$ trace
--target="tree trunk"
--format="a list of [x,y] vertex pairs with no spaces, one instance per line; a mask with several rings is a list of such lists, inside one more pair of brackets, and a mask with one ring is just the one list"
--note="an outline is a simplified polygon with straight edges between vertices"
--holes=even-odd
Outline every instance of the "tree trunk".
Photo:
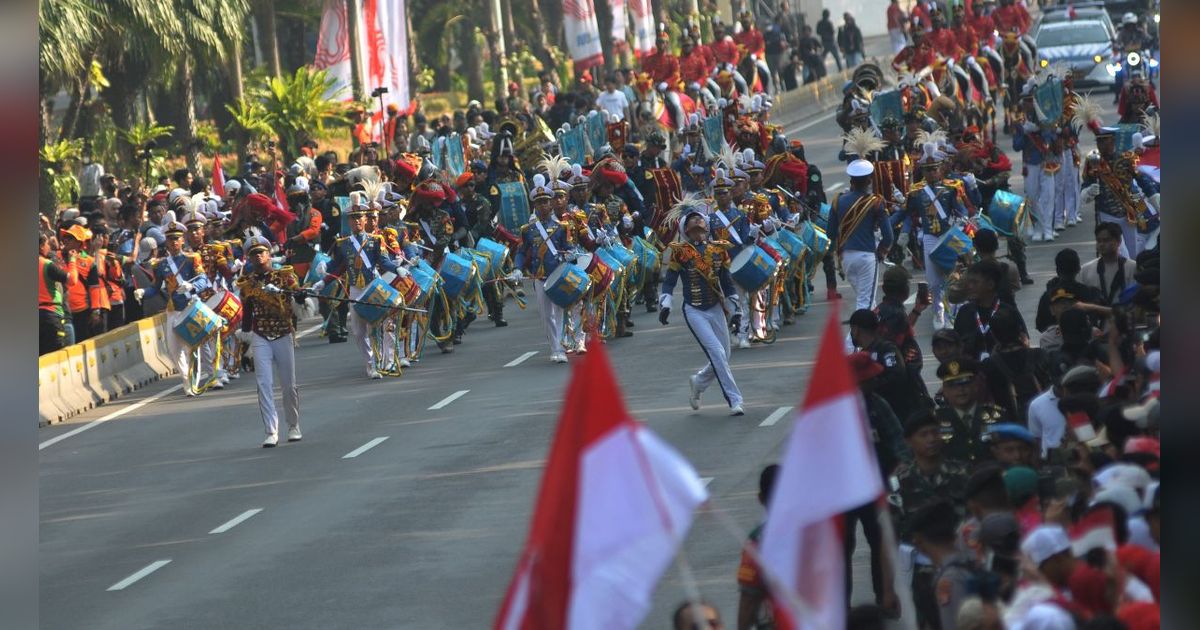
[[[48,164],[41,158],[39,150],[38,195],[38,202],[39,211],[53,222],[57,204],[53,186],[47,170]],[[39,74],[39,96],[38,100],[39,110],[39,126],[38,130],[39,136],[39,147],[45,147],[49,139],[47,95],[48,87],[45,83],[44,75]]]
[[65,110],[58,135],[58,140],[64,140],[72,138],[82,104],[84,93],[86,89],[83,81],[73,83],[69,93],[70,97],[67,109]]
[[554,68],[554,61],[548,50],[548,41],[545,23],[542,16],[539,0],[529,0],[531,21],[533,25],[534,33],[533,42],[531,48],[534,55],[547,68]]
[[363,73],[361,67],[363,61],[358,53],[359,49],[358,41],[360,37],[359,28],[359,14],[357,0],[345,0],[346,8],[349,52],[351,71],[351,78],[352,96],[357,101],[361,101],[366,97],[363,85]]
[[[128,141],[123,132],[133,126],[134,118],[134,100],[138,93],[138,89],[123,61],[119,60],[106,69],[110,86],[102,92],[102,96],[109,106],[111,118],[114,125],[118,130],[117,137],[119,164],[136,165],[135,148]],[[129,173],[137,172],[137,166],[130,166]]]
[[[501,0],[488,0],[488,23],[489,27],[487,40],[490,47],[494,77],[494,99],[504,98],[508,81],[507,64],[505,45],[505,37],[503,27],[503,20],[501,16]],[[487,103],[490,108],[494,103]]]
[[599,73],[593,72],[593,82],[603,90],[603,77],[610,73],[614,65],[615,57],[611,35],[612,29],[612,16],[611,9],[606,0],[594,0],[594,9],[596,13],[600,41],[602,50],[604,71],[603,76]]
[[274,0],[263,0],[258,3],[256,14],[259,24],[260,33],[264,56],[272,77],[280,77],[282,74],[277,36]]
[[518,46],[517,42],[515,25],[513,19],[512,0],[502,0],[502,10],[504,18],[504,33],[505,41],[509,50],[516,50]]
[[194,80],[193,71],[189,56],[184,55],[180,62],[180,94],[183,100],[182,109],[182,120],[180,137],[184,150],[187,167],[196,175],[200,175],[199,162],[200,154],[199,145],[196,139],[196,122]]
[[460,30],[460,53],[464,66],[464,71],[467,81],[468,99],[483,101],[485,96],[484,91],[484,84],[483,63],[481,57],[482,52],[476,37],[476,24],[484,21],[478,15],[477,8],[471,19],[463,20]]
[[422,68],[422,63],[417,51],[417,43],[412,23],[411,11],[406,11],[405,17],[408,48],[409,76],[415,84],[415,78]]

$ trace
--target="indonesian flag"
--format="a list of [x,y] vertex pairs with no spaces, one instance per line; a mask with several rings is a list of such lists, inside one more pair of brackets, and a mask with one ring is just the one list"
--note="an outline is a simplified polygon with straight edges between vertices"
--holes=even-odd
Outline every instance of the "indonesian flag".
[[495,623],[494,629],[619,629],[636,627],[647,614],[654,586],[676,553],[691,524],[694,510],[708,498],[703,484],[690,464],[676,451],[639,422],[629,418],[602,345],[589,342],[589,351],[572,375],[557,431],[551,446],[528,537]]
[[277,173],[275,179],[275,200],[278,206],[282,210],[287,210],[289,206],[287,199],[285,190],[283,186],[283,179],[282,174]]
[[629,7],[633,17],[635,57],[640,58],[653,52],[655,45],[656,29],[651,0],[628,0]]
[[1092,549],[1101,548],[1115,552],[1117,548],[1114,520],[1114,516],[1111,508],[1107,506],[1101,506],[1089,512],[1070,528],[1069,534],[1071,541],[1073,554],[1079,558]]
[[884,493],[877,461],[870,444],[864,405],[844,353],[842,336],[835,307],[829,316],[813,370],[814,374],[786,445],[763,532],[761,550],[764,572],[772,595],[778,628],[836,629],[845,627],[844,561],[840,514],[875,500]]
[[219,197],[223,198],[225,195],[225,177],[219,155],[214,157],[211,181],[213,192]]
[[597,65],[602,65],[604,61],[600,40],[599,30],[593,0],[563,0],[564,29],[569,51],[574,62],[574,71],[578,74],[584,70]]
[[608,0],[612,18],[611,29],[612,47],[614,55],[618,55],[624,52],[628,47],[626,36],[626,17],[625,0]]

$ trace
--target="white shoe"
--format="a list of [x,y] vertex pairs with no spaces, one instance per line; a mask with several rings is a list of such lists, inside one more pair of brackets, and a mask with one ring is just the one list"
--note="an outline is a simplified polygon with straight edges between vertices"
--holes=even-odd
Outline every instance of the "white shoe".
[[373,368],[369,368],[367,371],[367,377],[373,380],[381,379],[382,377],[381,373],[377,370]]
[[739,338],[737,347],[740,349],[747,349],[751,348],[751,342],[746,338]]
[[1066,225],[1068,227],[1072,227],[1076,226],[1079,222],[1077,218],[1071,218],[1067,220]]
[[552,361],[556,363],[567,363],[568,360],[564,352],[559,352],[552,355]]
[[399,360],[399,365],[404,368],[411,367],[411,363],[407,358],[403,358]]
[[211,389],[218,390],[224,389],[225,384],[222,380],[218,379],[212,383]]
[[190,387],[185,387],[184,392],[186,397],[191,398],[197,396],[197,392]]
[[240,371],[239,372],[233,373],[230,377],[231,379],[236,380],[241,378],[241,374]]
[[697,410],[700,408],[700,404],[702,392],[699,388],[697,384],[695,375],[689,377],[690,394],[689,403],[693,410]]
[[1041,234],[1035,234],[1030,238],[1031,242],[1042,242],[1043,238]]
[[287,435],[287,442],[297,442],[302,440],[302,435],[300,429],[297,426],[289,428]]
[[741,416],[745,415],[745,413],[742,405],[738,404],[731,408],[731,416]]
[[574,349],[577,354],[582,355],[587,353],[586,345],[585,341],[581,341],[576,342]]
[[262,448],[272,448],[276,446],[278,442],[278,434],[269,434],[262,443]]

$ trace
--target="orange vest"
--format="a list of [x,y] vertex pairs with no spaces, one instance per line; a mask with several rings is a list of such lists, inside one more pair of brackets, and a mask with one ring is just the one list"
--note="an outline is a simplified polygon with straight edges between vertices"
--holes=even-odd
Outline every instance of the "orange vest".
[[67,305],[69,312],[73,314],[89,310],[89,295],[85,280],[90,272],[92,257],[86,252],[80,251],[76,258],[76,265],[77,271],[81,276],[76,283],[67,285]]

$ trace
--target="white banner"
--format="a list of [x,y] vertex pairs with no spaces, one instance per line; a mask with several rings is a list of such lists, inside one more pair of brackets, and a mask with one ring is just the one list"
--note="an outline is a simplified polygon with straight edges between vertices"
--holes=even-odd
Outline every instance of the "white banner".
[[[407,56],[407,36],[405,18],[405,0],[358,0],[360,4],[359,45],[357,51],[364,90],[367,94],[379,87],[386,87],[389,91],[384,96],[384,106],[395,102],[403,111],[409,103]],[[345,2],[341,0],[326,0],[324,8],[313,67],[327,70],[334,83],[327,97],[348,102],[352,99],[350,51]],[[375,122],[373,134],[379,137],[382,111],[372,111],[372,118]],[[375,109],[379,108],[378,99],[374,99]]]
[[612,17],[612,26],[611,31],[612,43],[614,55],[618,55],[624,52],[628,47],[626,37],[626,28],[627,24],[625,0],[609,0]]
[[592,0],[563,0],[563,7],[566,37],[569,51],[574,61],[575,72],[580,73],[585,69],[604,63],[599,35],[598,24]]
[[635,44],[634,48],[635,56],[639,58],[654,51],[656,30],[651,0],[629,0],[629,6],[633,16],[634,26]]

